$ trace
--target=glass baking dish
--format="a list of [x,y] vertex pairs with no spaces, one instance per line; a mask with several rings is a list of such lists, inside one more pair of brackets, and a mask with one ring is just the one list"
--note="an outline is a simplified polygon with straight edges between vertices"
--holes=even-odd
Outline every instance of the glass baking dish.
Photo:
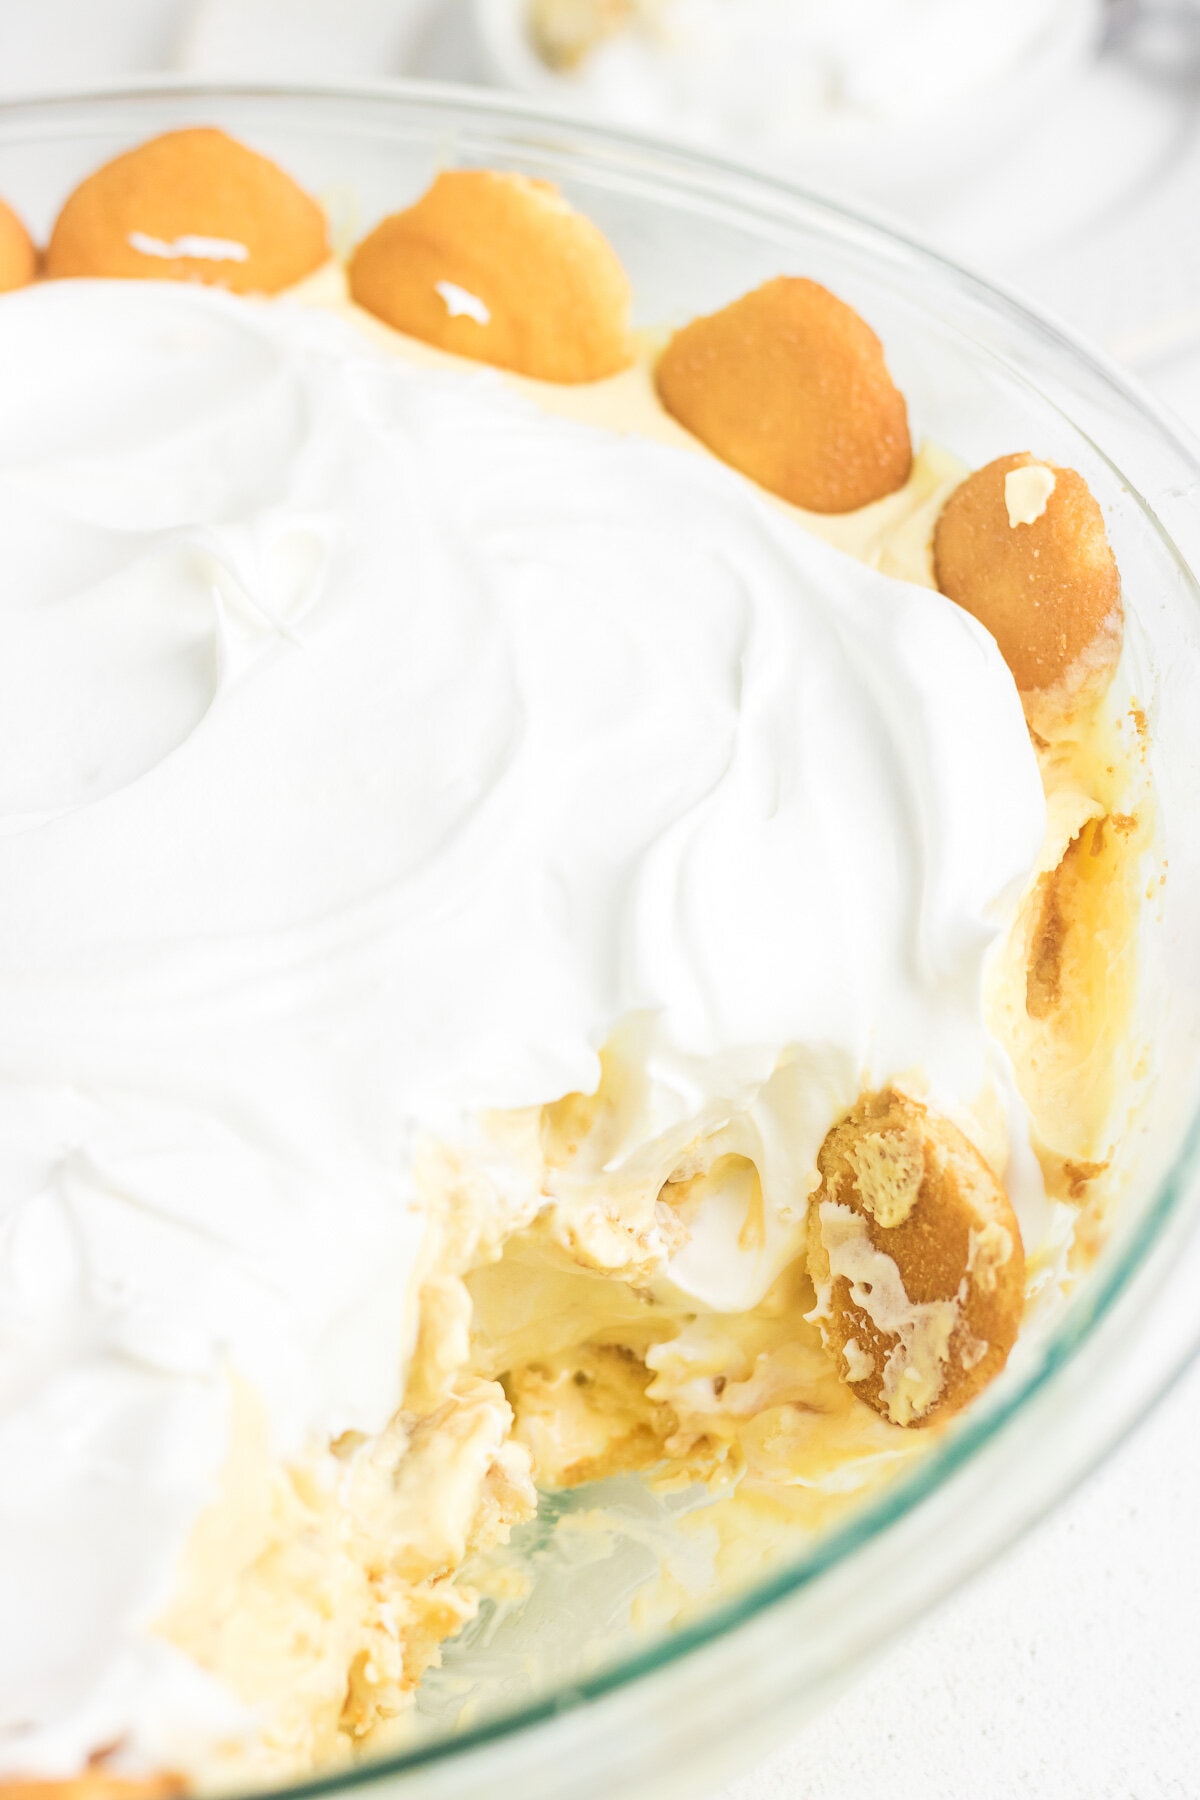
[[1081,469],[1104,506],[1131,617],[1127,655],[1148,725],[1168,877],[1145,934],[1140,1030],[1151,1049],[1154,1069],[1131,1158],[1128,1191],[1111,1241],[1058,1316],[1026,1337],[1003,1380],[919,1461],[831,1531],[795,1542],[764,1577],[696,1605],[680,1628],[629,1630],[612,1622],[672,1540],[674,1512],[627,1478],[603,1497],[613,1528],[597,1553],[558,1555],[579,1500],[552,1501],[522,1547],[534,1591],[523,1607],[485,1606],[389,1751],[291,1791],[317,1794],[368,1784],[409,1797],[488,1792],[492,1800],[681,1794],[709,1788],[800,1723],[921,1610],[999,1552],[1119,1442],[1189,1359],[1200,1335],[1200,1261],[1191,1239],[1200,1199],[1200,801],[1200,464],[1181,434],[1127,376],[1017,301],[873,222],[760,175],[496,98],[432,86],[315,90],[173,86],[26,101],[0,108],[0,190],[43,239],[64,196],[85,173],[123,148],[179,124],[217,124],[274,156],[327,205],[341,249],[421,191],[441,166],[496,166],[554,180],[613,240],[633,281],[638,324],[663,327],[716,307],[780,271],[814,275],[861,309],[882,337],[919,437],[933,438],[975,465],[1018,447]]

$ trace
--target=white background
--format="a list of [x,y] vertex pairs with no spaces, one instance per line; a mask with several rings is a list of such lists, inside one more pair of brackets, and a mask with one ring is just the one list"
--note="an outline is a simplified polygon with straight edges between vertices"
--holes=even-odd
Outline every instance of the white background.
[[[1197,1367],[1103,1470],[1027,1540],[917,1627],[797,1740],[727,1790],[725,1800],[1084,1800],[1200,1800],[1200,1372]],[[1080,71],[1045,116],[1018,137],[969,195],[915,218],[916,227],[1103,342],[1200,430],[1200,77],[1175,44],[1150,68],[1127,47]],[[277,76],[394,74],[411,54],[404,0],[0,0],[0,93],[27,92],[168,66]],[[465,46],[457,69],[455,27],[442,33],[439,72],[473,74]]]

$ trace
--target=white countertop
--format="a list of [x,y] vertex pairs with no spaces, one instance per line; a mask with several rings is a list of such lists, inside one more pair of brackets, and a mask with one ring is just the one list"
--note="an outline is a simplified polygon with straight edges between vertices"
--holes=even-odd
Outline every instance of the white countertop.
[[[725,1791],[724,1800],[1129,1800],[1196,1800],[1200,1792],[1200,1366],[1196,1366],[1111,1462],[1018,1547],[920,1624],[798,1738]],[[925,225],[949,247],[1108,345],[1200,431],[1200,90],[1109,66],[1093,73],[972,193],[970,205]],[[246,30],[260,57],[286,11],[293,53],[323,56],[325,73],[394,72],[403,34],[396,22],[408,0],[336,0],[338,67],[329,66],[328,0],[37,0],[0,7],[0,92],[114,77],[179,58],[180,37],[228,55],[231,31]],[[453,31],[443,35],[440,72],[455,73]]]
[[1118,1454],[1031,1536],[915,1628],[837,1702],[775,1756],[724,1791],[723,1800],[1107,1800],[1195,1800],[1200,1790],[1200,1562],[1196,1546],[1200,1459],[1200,1368],[1196,1366]]

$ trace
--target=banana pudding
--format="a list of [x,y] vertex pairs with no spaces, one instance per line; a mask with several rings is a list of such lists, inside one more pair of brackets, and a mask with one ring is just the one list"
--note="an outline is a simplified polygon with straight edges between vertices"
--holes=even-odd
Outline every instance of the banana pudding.
[[318,206],[272,163],[212,130],[136,147],[68,196],[36,282],[31,254],[0,307],[9,389],[0,431],[0,527],[10,574],[0,614],[0,1457],[0,1791],[65,1782],[82,1795],[277,1781],[369,1751],[477,1603],[468,1567],[535,1513],[539,1493],[639,1470],[650,1481],[787,1507],[810,1530],[888,1476],[999,1376],[1031,1310],[1048,1307],[1102,1238],[1137,1089],[1136,932],[1154,826],[1136,705],[1122,678],[1123,599],[1101,512],[1080,475],[1020,450],[976,472],[911,437],[907,407],[871,325],[813,281],[788,275],[665,337],[632,331],[629,287],[611,245],[550,186],[498,171],[451,171],[337,262]]

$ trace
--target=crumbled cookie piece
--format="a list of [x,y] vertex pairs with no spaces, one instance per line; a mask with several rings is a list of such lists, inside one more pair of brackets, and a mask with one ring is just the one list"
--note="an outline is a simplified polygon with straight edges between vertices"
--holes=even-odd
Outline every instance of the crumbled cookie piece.
[[1018,1223],[1003,1189],[983,1159],[958,1128],[906,1096],[888,1090],[865,1097],[827,1136],[817,1159],[822,1182],[811,1203],[808,1232],[808,1266],[819,1297],[815,1317],[842,1376],[868,1404],[900,1426],[926,1425],[956,1412],[1002,1370],[1017,1335],[1025,1300],[1024,1255]]
[[656,369],[658,390],[665,408],[720,458],[778,496],[809,511],[826,514],[851,512],[900,489],[909,477],[912,455],[905,399],[890,377],[879,338],[853,309],[816,282],[780,276],[716,313],[694,321],[673,335]]
[[1120,579],[1100,507],[1077,471],[1037,461],[1027,452],[997,459],[968,477],[950,497],[937,522],[934,538],[935,573],[940,590],[982,622],[994,636],[1023,696],[1032,724],[1048,729],[1105,691],[1120,657],[1123,627]]
[[617,256],[596,225],[569,205],[553,184],[504,172],[464,170],[443,172],[417,204],[386,219],[358,246],[349,266],[350,291],[356,302],[391,326],[449,352],[546,381],[565,384],[592,382],[619,372],[632,362],[630,285]]
[[319,205],[273,162],[215,128],[192,128],[167,133],[115,158],[87,178],[70,195],[58,217],[46,252],[45,273],[50,277],[101,277],[196,281],[242,293],[277,293],[316,270],[328,257],[327,221]]

